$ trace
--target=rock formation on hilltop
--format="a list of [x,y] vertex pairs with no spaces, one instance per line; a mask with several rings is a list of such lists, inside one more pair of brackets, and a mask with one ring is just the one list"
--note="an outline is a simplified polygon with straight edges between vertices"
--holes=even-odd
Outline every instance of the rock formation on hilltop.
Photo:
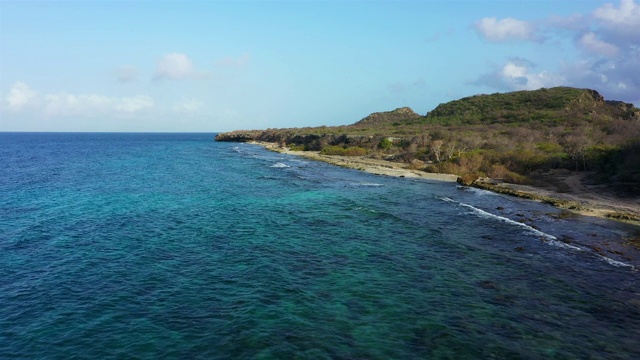
[[357,125],[365,125],[388,124],[397,123],[397,122],[416,119],[421,118],[422,116],[414,112],[411,108],[407,107],[401,107],[403,108],[398,108],[392,111],[382,112],[376,112],[369,115],[354,124]]

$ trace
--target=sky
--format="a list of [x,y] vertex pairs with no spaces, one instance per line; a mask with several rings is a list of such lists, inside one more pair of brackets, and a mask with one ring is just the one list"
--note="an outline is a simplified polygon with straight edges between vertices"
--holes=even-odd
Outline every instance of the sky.
[[625,101],[640,106],[640,0],[593,1],[589,0],[553,0],[348,1],[0,1],[0,131],[218,132],[239,129],[257,129],[351,124],[372,113],[406,106],[423,115],[439,104],[472,95],[563,86],[595,89],[607,99]]

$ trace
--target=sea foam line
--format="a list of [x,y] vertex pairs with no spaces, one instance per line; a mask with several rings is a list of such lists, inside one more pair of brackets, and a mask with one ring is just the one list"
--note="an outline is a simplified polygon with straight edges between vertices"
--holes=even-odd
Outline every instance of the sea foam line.
[[552,235],[543,232],[523,223],[518,222],[504,217],[487,212],[481,209],[475,207],[471,205],[459,202],[451,199],[447,197],[441,199],[448,202],[452,202],[458,205],[471,209],[471,211],[481,217],[486,218],[498,220],[503,222],[523,228],[529,232],[541,237],[548,241],[552,245],[569,248],[575,250],[582,250],[581,248],[558,241],[556,237]]
[[269,167],[278,168],[287,168],[291,167],[291,166],[278,162],[274,164]]
[[350,185],[358,187],[375,187],[386,186],[383,184],[366,182],[351,182]]
[[472,187],[462,186],[458,186],[459,189],[464,189],[465,191],[469,191],[474,193],[480,196],[491,195],[497,196],[498,194],[494,192],[482,189]]
[[[492,214],[481,209],[475,207],[471,205],[456,201],[447,197],[443,197],[442,200],[447,202],[451,202],[464,207],[471,209],[473,213],[485,218],[495,219],[509,224],[521,227],[532,233],[545,239],[545,243],[558,247],[565,248],[577,251],[585,251],[584,249],[560,241],[554,236],[538,230],[530,226],[498,215]],[[628,267],[635,271],[635,268],[633,265],[618,261],[602,255],[593,253],[598,257],[611,265],[619,267]]]
[[632,270],[636,270],[635,266],[619,261],[615,260],[605,256],[598,254],[596,254],[597,256],[611,265],[619,267],[628,267]]

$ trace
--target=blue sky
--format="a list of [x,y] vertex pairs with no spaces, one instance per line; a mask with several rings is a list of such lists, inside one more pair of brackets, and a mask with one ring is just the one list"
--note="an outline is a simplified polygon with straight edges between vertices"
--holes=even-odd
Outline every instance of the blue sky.
[[594,88],[607,98],[640,104],[640,0],[594,1],[514,1],[196,1],[0,1],[0,131],[217,131],[350,124],[373,112],[408,106],[423,115],[441,103],[471,95],[563,85]]

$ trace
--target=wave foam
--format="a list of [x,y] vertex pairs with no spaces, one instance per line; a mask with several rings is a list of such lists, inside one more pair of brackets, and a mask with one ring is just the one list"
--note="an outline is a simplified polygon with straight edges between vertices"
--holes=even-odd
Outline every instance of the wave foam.
[[490,195],[500,195],[496,193],[491,191],[481,189],[472,187],[460,186],[457,187],[460,188],[466,191],[468,191],[476,194],[481,196]]
[[375,187],[384,186],[384,184],[375,183],[361,182],[363,183],[354,182],[349,184],[355,186],[361,187],[359,186],[366,187]]
[[628,267],[632,269],[633,270],[635,270],[635,266],[619,261],[612,259],[608,257],[597,254],[596,253],[597,256],[611,265],[619,267]]
[[290,166],[279,162],[277,163],[276,163],[270,166],[270,167],[277,168],[288,168],[292,166]]
[[[472,212],[481,217],[498,220],[509,224],[524,228],[527,231],[543,238],[547,244],[561,248],[565,248],[577,251],[586,251],[582,248],[559,241],[555,236],[545,233],[530,226],[504,217],[487,212],[474,206],[456,201],[447,197],[443,197],[442,200],[447,202],[451,202],[464,207],[471,209]],[[635,266],[619,261],[610,258],[599,254],[594,253],[597,257],[613,266],[622,267],[628,267],[635,271]]]
[[470,209],[474,213],[479,216],[485,218],[497,220],[516,226],[520,227],[533,234],[537,236],[542,237],[545,241],[551,245],[559,247],[567,248],[580,251],[582,249],[578,247],[564,243],[558,240],[555,236],[545,233],[530,226],[526,224],[509,219],[505,217],[493,214],[480,209],[468,204],[462,203],[451,199],[446,197],[441,200],[454,203],[460,206]]

